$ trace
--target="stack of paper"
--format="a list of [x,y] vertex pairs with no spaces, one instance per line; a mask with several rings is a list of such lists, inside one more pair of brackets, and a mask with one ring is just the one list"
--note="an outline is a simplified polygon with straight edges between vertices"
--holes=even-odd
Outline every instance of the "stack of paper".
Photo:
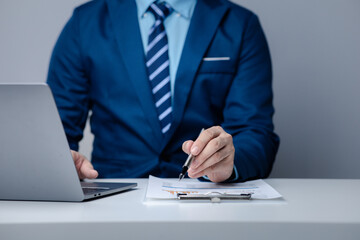
[[163,179],[151,176],[149,176],[149,179],[147,191],[146,198],[153,199],[177,199],[177,193],[190,194],[207,194],[211,193],[230,194],[252,194],[252,199],[273,199],[282,197],[279,193],[264,181],[262,180],[256,180],[250,181],[243,183],[232,183],[220,184],[209,182],[202,182],[195,180],[185,180],[179,181],[176,179]]

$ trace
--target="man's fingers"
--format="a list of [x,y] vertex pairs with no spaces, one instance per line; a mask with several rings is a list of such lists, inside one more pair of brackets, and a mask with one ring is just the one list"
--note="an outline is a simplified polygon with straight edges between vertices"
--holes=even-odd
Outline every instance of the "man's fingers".
[[234,160],[235,148],[234,148],[232,136],[226,132],[220,126],[215,126],[201,132],[201,133],[197,139],[193,142],[189,141],[184,142],[182,147],[184,152],[192,154],[195,158],[192,163],[188,172],[188,176],[192,178],[198,178],[207,175],[211,181],[216,182],[224,181],[230,177],[232,173],[234,165]]
[[93,166],[90,162],[89,160],[85,159],[84,160],[84,161],[81,167],[80,171],[85,179],[86,178],[92,179],[97,177],[98,176],[98,172],[95,170],[94,170]]
[[94,170],[93,166],[89,160],[84,156],[78,152],[71,150],[71,152],[78,174],[79,178],[82,179],[87,178],[92,179],[97,177],[98,176],[98,172],[95,170]]
[[194,173],[190,171],[188,173],[189,177],[194,178],[199,178],[203,176],[207,176],[212,182],[220,182],[224,181],[230,177],[232,173],[233,169],[233,165],[232,156],[228,156],[228,157],[221,161],[212,165],[205,169],[199,172]]
[[220,135],[222,131],[223,131],[221,127],[212,127],[210,128],[205,130],[201,132],[199,136],[191,147],[191,154],[193,154],[195,156],[202,152],[205,146],[213,139]]
[[[219,150],[215,151],[211,156],[204,156],[206,157],[204,161],[197,161],[199,160],[198,158],[204,153],[202,152],[198,157],[197,155],[196,159],[192,162],[196,164],[192,164],[190,169],[189,170],[190,172],[197,173],[206,169],[220,162],[229,156],[234,153],[234,152],[231,146],[229,145],[228,145]],[[207,147],[203,150],[205,151],[207,148]],[[198,164],[199,162],[199,165],[195,165]]]
[[187,154],[190,154],[190,150],[192,145],[194,142],[191,140],[187,140],[189,141],[185,141],[182,146],[182,150]]
[[226,146],[226,141],[222,138],[218,137],[216,138],[210,140],[210,141],[204,148],[196,157],[191,166],[193,168],[199,168],[203,163],[208,161],[209,158],[215,154],[220,155],[216,152],[218,152],[223,148]]
[[[207,167],[211,166],[206,162],[211,158],[218,160],[215,162],[210,163],[213,164],[221,160],[229,155],[234,149],[232,140],[232,136],[221,129],[222,130],[220,134],[215,138],[210,140],[209,142],[202,151],[196,157],[191,166],[195,169],[199,169],[202,164],[207,163]],[[199,171],[205,168],[203,166]],[[225,151],[220,151],[224,148]]]
[[211,140],[219,135],[223,131],[221,127],[212,127],[201,132],[195,142],[190,140],[183,143],[182,148],[185,153],[190,154],[190,153],[194,155],[195,156],[199,154],[208,143]]
[[98,177],[98,172],[96,170],[92,169],[82,169],[81,174],[80,172],[79,178],[82,179],[86,178],[89,179],[94,179]]

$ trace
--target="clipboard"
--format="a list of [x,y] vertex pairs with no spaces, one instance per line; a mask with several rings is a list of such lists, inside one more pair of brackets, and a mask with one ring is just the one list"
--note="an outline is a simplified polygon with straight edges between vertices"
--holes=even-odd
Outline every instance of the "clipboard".
[[178,193],[177,195],[177,199],[182,200],[209,200],[214,203],[222,202],[220,201],[223,200],[250,200],[252,195],[251,193],[247,194],[231,194],[215,192],[208,192],[210,193],[202,194],[196,194]]
[[148,185],[146,195],[146,199],[155,199],[159,200],[164,199],[182,201],[184,202],[194,200],[193,202],[204,200],[208,202],[210,201],[215,202],[230,200],[233,202],[241,202],[241,200],[255,200],[263,199],[261,200],[280,198],[281,196],[279,193],[264,181],[260,179],[241,183],[221,184],[217,184],[209,182],[202,182],[195,179],[189,179],[179,182],[178,179],[165,179],[149,176]]

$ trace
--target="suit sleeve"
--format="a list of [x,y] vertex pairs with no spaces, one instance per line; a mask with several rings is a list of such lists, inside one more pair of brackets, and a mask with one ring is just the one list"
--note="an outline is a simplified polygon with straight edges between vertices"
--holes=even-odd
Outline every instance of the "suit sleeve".
[[258,19],[253,13],[248,21],[247,26],[244,32],[242,45],[236,74],[228,94],[223,114],[224,118],[223,128],[233,136],[233,141],[235,148],[235,165],[239,176],[237,181],[244,181],[259,178],[266,178],[270,173],[279,144],[279,137],[273,132],[274,128],[272,118],[274,111],[272,101],[273,97],[272,90],[272,75],[270,55],[266,40]]
[[83,138],[83,130],[85,126],[88,114],[90,102],[89,99],[89,82],[83,63],[81,52],[81,47],[79,37],[80,36],[76,12],[76,9],[73,15],[65,26],[59,37],[52,54],[49,69],[47,81],[53,93],[66,134],[71,149],[78,150],[78,142]]

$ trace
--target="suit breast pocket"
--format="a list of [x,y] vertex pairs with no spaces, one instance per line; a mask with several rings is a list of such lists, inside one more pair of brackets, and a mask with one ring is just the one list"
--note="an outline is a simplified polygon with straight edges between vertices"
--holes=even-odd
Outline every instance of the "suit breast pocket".
[[222,74],[234,74],[235,72],[235,61],[231,59],[229,58],[231,57],[204,57],[201,63],[198,74],[199,73],[203,73]]

